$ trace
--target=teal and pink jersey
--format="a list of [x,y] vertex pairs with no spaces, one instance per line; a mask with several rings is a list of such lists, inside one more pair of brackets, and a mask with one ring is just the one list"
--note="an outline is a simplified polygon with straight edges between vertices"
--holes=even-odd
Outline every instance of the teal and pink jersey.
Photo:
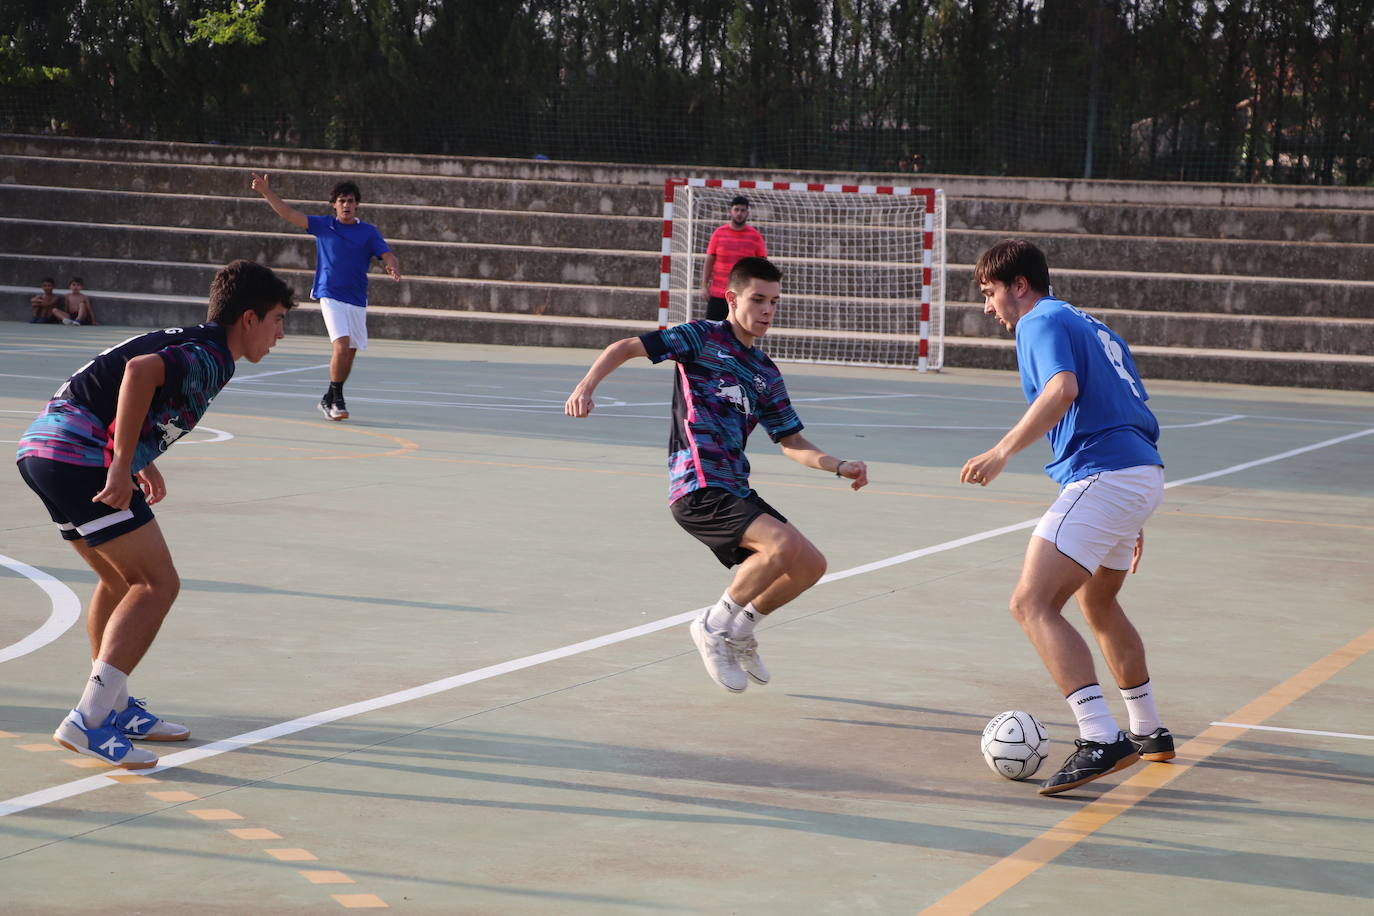
[[757,347],[745,347],[734,334],[729,323],[699,320],[644,335],[640,338],[652,363],[673,359],[677,364],[669,442],[669,504],[695,490],[716,486],[743,498],[752,493],[749,483],[750,464],[745,453],[748,436],[761,423],[774,443],[803,430],[803,425],[793,409],[782,376],[772,360]]
[[66,381],[20,439],[16,458],[38,457],[73,465],[108,468],[112,459],[114,424],[119,390],[128,360],[155,352],[164,361],[165,381],[156,391],[140,431],[131,470],[137,472],[158,458],[171,444],[194,428],[213,400],[233,376],[235,363],[227,344],[224,328],[214,322],[190,328],[170,328],[133,337],[99,354]]

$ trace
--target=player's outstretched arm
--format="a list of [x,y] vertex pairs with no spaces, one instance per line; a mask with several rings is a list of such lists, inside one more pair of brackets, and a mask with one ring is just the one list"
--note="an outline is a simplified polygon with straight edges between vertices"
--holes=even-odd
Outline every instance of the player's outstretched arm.
[[1045,436],[1064,416],[1078,395],[1078,383],[1075,374],[1065,369],[1052,377],[1020,419],[993,449],[967,460],[960,473],[960,482],[987,486],[1002,472],[1010,458]]
[[857,491],[868,484],[866,463],[860,460],[840,459],[820,449],[798,432],[780,440],[779,444],[785,456],[805,466],[829,472],[851,481],[851,489]]
[[303,229],[308,228],[308,219],[304,214],[292,207],[284,201],[271,189],[268,174],[265,172],[260,175],[252,172],[251,188],[262,195],[276,213],[291,224]]
[[595,406],[593,399],[596,388],[602,380],[630,359],[637,357],[647,357],[647,352],[642,341],[637,337],[621,339],[605,348],[576,387],[565,403],[565,415],[579,418],[588,416]]

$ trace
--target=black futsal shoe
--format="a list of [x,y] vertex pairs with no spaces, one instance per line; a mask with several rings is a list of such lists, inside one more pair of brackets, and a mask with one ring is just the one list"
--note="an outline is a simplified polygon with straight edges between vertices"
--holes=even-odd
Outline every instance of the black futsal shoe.
[[1059,771],[1042,783],[1038,793],[1044,795],[1054,795],[1072,789],[1106,775],[1125,768],[1137,762],[1140,758],[1139,748],[1124,732],[1118,731],[1115,741],[1107,743],[1075,739],[1076,749],[1067,759]]
[[1137,735],[1133,733],[1128,733],[1128,737],[1138,748],[1142,759],[1148,761],[1166,761],[1175,757],[1175,750],[1173,736],[1166,728],[1161,727],[1146,735]]

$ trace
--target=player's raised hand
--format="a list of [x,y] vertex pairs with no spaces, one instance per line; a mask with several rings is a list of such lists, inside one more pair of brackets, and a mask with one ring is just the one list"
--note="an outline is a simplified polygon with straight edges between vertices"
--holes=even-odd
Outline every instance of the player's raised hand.
[[266,172],[260,175],[254,172],[249,172],[252,176],[251,186],[252,190],[262,193],[270,190],[269,178]]
[[842,477],[851,480],[851,489],[857,491],[868,484],[867,468],[865,462],[851,459],[844,459],[836,469],[837,474]]

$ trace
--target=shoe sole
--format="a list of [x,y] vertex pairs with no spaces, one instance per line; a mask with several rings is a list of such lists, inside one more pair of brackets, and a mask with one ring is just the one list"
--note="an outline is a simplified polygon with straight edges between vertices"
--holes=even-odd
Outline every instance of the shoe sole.
[[767,679],[762,679],[758,677],[752,672],[747,669],[745,669],[747,677],[755,683],[761,685],[767,685],[770,681]]
[[127,733],[123,736],[131,740],[144,741],[166,742],[183,741],[188,740],[191,734],[189,729],[183,733],[176,735],[133,735]]
[[91,757],[116,768],[133,769],[151,768],[157,765],[157,759],[146,762],[112,762],[105,758],[85,750],[82,750],[54,735],[54,741],[69,750],[82,755]]
[[702,631],[700,619],[694,619],[689,627],[690,634],[708,674],[714,682],[731,693],[743,693],[747,685],[738,688],[734,688],[724,683],[715,677],[706,661],[708,655],[705,645],[704,633]]
[[1140,754],[1140,759],[1151,762],[1161,762],[1173,759],[1176,755],[1174,750],[1160,752],[1144,753]]
[[350,415],[347,411],[341,411],[336,415],[331,415],[330,418],[336,421],[339,421],[348,419]]
[[1042,787],[1038,790],[1041,795],[1049,796],[1068,791],[1112,773],[1122,770],[1138,762],[1141,758],[1139,752],[1120,759],[1111,770],[1101,773],[1092,775],[1077,781],[1051,787]]

